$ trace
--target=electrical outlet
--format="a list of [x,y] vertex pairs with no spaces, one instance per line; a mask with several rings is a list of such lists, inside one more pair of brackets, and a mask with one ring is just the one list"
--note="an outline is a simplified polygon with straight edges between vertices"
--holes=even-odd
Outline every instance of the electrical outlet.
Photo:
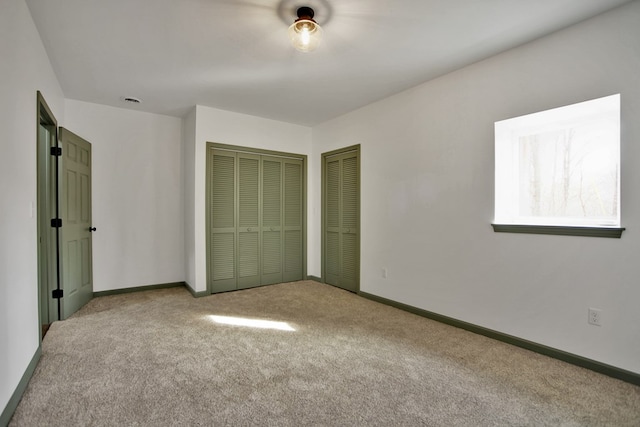
[[589,308],[588,311],[588,323],[592,325],[601,326],[602,324],[602,311],[601,309],[593,308]]
[[382,278],[386,279],[387,277],[387,269],[385,268],[383,268],[381,272],[382,276]]

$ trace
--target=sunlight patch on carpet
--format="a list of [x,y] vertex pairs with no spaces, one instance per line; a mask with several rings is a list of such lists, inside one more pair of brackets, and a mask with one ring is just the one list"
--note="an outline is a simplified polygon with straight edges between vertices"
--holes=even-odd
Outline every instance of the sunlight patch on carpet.
[[273,329],[285,331],[295,331],[295,329],[285,322],[271,321],[267,320],[243,318],[241,317],[234,317],[211,315],[207,315],[207,319],[216,323],[237,326],[241,326],[265,329]]

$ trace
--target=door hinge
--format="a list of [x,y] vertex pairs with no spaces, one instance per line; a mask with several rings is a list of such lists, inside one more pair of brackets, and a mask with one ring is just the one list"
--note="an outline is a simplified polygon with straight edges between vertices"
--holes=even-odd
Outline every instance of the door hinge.
[[62,227],[62,220],[59,218],[55,218],[51,219],[51,227],[55,228],[59,228]]
[[56,289],[52,291],[52,298],[54,299],[58,299],[63,298],[63,290],[61,289]]
[[62,148],[60,147],[50,147],[50,154],[53,156],[61,156],[62,154]]

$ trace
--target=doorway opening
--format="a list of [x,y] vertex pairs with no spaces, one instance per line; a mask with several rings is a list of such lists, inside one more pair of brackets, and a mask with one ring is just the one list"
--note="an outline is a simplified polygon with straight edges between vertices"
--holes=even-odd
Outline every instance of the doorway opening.
[[92,233],[97,229],[92,225],[91,202],[91,143],[64,128],[58,128],[56,120],[40,91],[37,91],[37,228],[38,250],[38,288],[40,339],[42,340],[52,322],[66,319],[85,304],[93,297],[92,264]]

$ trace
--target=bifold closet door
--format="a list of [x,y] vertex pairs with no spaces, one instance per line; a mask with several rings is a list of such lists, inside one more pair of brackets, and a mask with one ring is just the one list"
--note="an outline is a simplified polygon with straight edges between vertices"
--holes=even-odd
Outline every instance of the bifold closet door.
[[325,279],[326,283],[356,292],[359,286],[359,178],[358,151],[335,155],[326,159],[324,179],[325,197],[324,215],[325,221],[325,251],[324,255]]
[[302,217],[303,213],[302,162],[297,160],[263,156],[262,195],[262,285],[299,280],[303,279],[303,238]]
[[303,243],[303,164],[301,160],[222,150],[210,149],[208,162],[209,172],[209,238],[208,261],[210,288],[213,293],[303,279]]

